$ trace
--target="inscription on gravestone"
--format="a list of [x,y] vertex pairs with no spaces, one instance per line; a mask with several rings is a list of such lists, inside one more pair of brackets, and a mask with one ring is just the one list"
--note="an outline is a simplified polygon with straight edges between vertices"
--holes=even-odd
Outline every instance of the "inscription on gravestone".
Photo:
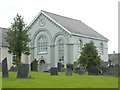
[[2,77],[4,78],[8,78],[8,69],[7,62],[7,58],[5,58],[2,62]]
[[29,64],[20,64],[19,63],[18,68],[17,78],[29,78],[28,74],[29,76]]

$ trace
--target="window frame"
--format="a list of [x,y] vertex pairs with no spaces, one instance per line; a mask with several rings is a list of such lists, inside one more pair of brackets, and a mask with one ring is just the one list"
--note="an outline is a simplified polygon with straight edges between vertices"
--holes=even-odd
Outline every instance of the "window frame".
[[83,45],[83,41],[80,39],[79,38],[78,45],[78,51],[80,52],[82,49]]
[[100,43],[100,51],[103,56],[104,53],[104,47],[103,43]]
[[[60,61],[64,61],[64,43],[65,45],[64,39],[61,39],[61,37],[58,41],[58,60]],[[61,41],[62,41],[62,42],[61,43]]]
[[38,38],[37,43],[37,50],[38,54],[42,54],[40,53],[44,54],[42,53],[47,53],[48,49],[48,38],[44,35],[42,35]]

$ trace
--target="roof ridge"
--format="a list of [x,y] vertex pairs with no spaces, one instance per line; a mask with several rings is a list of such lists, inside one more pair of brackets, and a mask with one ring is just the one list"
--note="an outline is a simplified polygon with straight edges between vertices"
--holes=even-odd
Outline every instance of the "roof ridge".
[[81,22],[84,24],[86,23],[84,23],[80,20],[72,18],[65,16],[64,16],[57,14],[49,12],[42,10],[40,10],[46,13],[48,13],[58,16],[63,17],[69,19],[70,19]]

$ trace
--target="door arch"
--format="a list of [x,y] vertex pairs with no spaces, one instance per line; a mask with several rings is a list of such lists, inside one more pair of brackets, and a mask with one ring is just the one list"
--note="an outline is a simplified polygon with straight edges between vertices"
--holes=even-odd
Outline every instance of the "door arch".
[[43,60],[42,59],[39,63],[39,71],[45,71],[45,61]]

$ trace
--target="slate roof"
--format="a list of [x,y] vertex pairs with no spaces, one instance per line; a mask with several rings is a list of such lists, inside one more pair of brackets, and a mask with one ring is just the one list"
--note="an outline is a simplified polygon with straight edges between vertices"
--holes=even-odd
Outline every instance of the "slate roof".
[[6,28],[1,28],[0,26],[0,45],[4,46],[8,45],[7,44],[4,38],[5,38],[6,34],[6,32],[10,29]]
[[72,33],[77,34],[88,36],[97,38],[108,41],[108,39],[103,36],[102,35],[98,33],[94,30],[79,20],[72,19],[67,17],[62,16],[48,12],[42,10],[42,12],[43,12],[57,22]]

